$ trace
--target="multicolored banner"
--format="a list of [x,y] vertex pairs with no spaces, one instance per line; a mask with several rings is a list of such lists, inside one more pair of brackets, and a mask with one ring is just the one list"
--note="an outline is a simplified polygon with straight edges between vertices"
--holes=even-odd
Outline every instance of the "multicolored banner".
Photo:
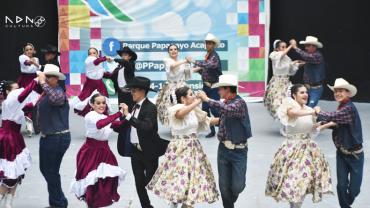
[[[138,60],[136,64],[136,75],[145,76],[151,79],[153,87],[159,89],[166,79],[164,68],[163,59],[168,56],[167,48],[170,43],[178,44],[181,59],[189,55],[199,60],[204,59],[205,52],[204,45],[204,38],[208,32],[215,34],[222,42],[217,50],[221,58],[224,73],[238,74],[240,84],[239,92],[244,92],[257,97],[262,96],[265,88],[265,42],[266,24],[265,1],[253,0],[129,0],[59,0],[59,44],[61,53],[60,60],[62,70],[67,76],[67,89],[69,95],[75,95],[79,93],[85,80],[85,74],[84,61],[87,56],[88,47],[95,47],[102,51],[102,55],[117,56],[116,51],[124,46],[128,46],[138,54]],[[199,74],[194,74],[188,85],[195,89],[201,89],[202,85]],[[104,63],[104,67],[109,71],[115,68],[115,63]]]

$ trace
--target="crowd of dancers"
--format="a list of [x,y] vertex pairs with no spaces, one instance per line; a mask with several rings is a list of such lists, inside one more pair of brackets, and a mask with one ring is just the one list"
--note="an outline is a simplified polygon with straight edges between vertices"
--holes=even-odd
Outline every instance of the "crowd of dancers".
[[[71,133],[69,129],[69,113],[70,107],[85,120],[86,140],[76,155],[76,173],[69,190],[89,207],[106,207],[119,200],[118,186],[124,182],[126,171],[119,167],[116,157],[108,146],[108,138],[113,131],[118,133],[117,146],[119,155],[131,158],[131,165],[135,180],[135,184],[141,207],[152,208],[147,189],[168,202],[170,207],[193,207],[198,203],[212,203],[220,199],[219,190],[224,208],[232,208],[246,185],[248,139],[252,137],[251,124],[246,102],[237,94],[238,80],[236,76],[222,73],[220,57],[215,50],[221,41],[213,34],[207,34],[205,39],[206,55],[204,60],[196,61],[190,55],[180,60],[178,47],[174,44],[168,46],[168,57],[164,59],[167,80],[158,94],[156,104],[152,103],[147,97],[149,91],[157,92],[150,88],[151,80],[145,77],[135,76],[136,53],[126,46],[117,52],[119,58],[101,56],[97,48],[90,48],[85,63],[86,81],[80,94],[69,101],[66,95],[64,81],[66,77],[61,71],[57,60],[59,53],[56,47],[50,45],[41,51],[45,54],[46,64],[40,64],[35,55],[35,47],[28,42],[23,49],[23,54],[19,57],[21,74],[17,82],[2,81],[0,87],[4,100],[2,104],[2,126],[0,130],[0,200],[6,208],[11,208],[15,192],[31,163],[31,156],[21,133],[21,125],[25,123],[27,134],[40,133],[40,170],[47,183],[50,207],[68,207],[68,201],[63,193],[59,171],[63,157],[71,142]],[[324,194],[333,194],[332,182],[329,164],[314,139],[323,129],[332,129],[334,143],[337,149],[337,193],[341,208],[350,208],[360,190],[364,160],[361,122],[357,109],[350,99],[358,93],[355,86],[340,77],[331,88],[339,105],[335,112],[325,112],[317,105],[322,93],[325,76],[325,66],[323,56],[317,49],[324,46],[314,36],[307,36],[306,40],[299,42],[305,46],[305,50],[299,49],[295,40],[291,40],[289,47],[285,41],[276,40],[273,45],[274,50],[270,55],[274,75],[268,85],[263,102],[273,118],[281,123],[285,140],[274,155],[266,183],[265,194],[279,201],[288,202],[291,208],[301,207],[306,195],[311,194],[313,202],[320,202]],[[217,159],[219,192],[212,168],[199,140],[199,133],[211,130],[206,137],[210,138],[216,135],[215,126],[219,127],[217,137],[219,141]],[[114,114],[109,106],[108,94],[102,78],[112,79],[118,98],[119,111]],[[203,83],[203,90],[194,93],[185,83],[194,73],[200,73]],[[158,136],[158,120],[171,130],[172,138],[168,141]],[[291,84],[288,78],[304,67],[304,84]],[[102,65],[104,61],[118,63],[118,67],[111,72],[105,71]],[[287,54],[292,49],[301,56],[302,60],[292,61]]]

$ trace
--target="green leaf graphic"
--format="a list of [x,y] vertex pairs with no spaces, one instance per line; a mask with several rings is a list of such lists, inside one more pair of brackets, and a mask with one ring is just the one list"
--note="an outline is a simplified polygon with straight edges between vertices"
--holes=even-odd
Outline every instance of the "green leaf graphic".
[[133,21],[133,19],[127,15],[123,13],[120,9],[109,0],[101,0],[101,2],[106,9],[117,19],[124,22],[128,22]]

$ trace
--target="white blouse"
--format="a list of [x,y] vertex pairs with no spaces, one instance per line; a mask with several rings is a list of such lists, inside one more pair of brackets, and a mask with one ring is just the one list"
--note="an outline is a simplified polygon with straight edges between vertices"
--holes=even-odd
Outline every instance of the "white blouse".
[[[31,59],[27,56],[23,54],[19,56],[20,68],[22,73],[27,73],[32,74],[37,72],[35,71],[38,71],[41,67],[39,68],[32,64],[30,65],[25,65],[25,61],[30,61]],[[35,57],[34,56],[35,62],[39,63],[39,59]]]
[[206,131],[209,129],[210,122],[210,118],[208,116],[207,118],[207,113],[203,111],[199,108],[196,108],[193,110],[182,119],[177,119],[175,115],[177,111],[184,107],[184,105],[182,104],[177,104],[169,108],[169,116],[170,122],[171,132],[173,136],[178,135],[188,135],[201,132]]
[[100,129],[97,129],[96,124],[99,120],[107,118],[107,116],[103,114],[100,114],[95,111],[92,111],[85,115],[85,121],[86,137],[93,138],[97,140],[104,141],[108,140],[109,135],[113,132],[113,129],[111,128],[111,124],[109,124],[106,126]]
[[[313,133],[315,129],[314,128],[316,122],[314,117],[311,115],[304,116],[292,118],[289,117],[287,113],[289,109],[300,109],[301,107],[296,101],[291,98],[284,98],[282,104],[278,109],[277,114],[279,118],[281,123],[285,126],[286,126],[286,132],[288,135],[306,133]],[[306,110],[313,109],[307,106],[302,107]]]
[[3,101],[2,106],[2,120],[9,120],[14,122],[18,124],[23,124],[24,122],[24,113],[22,109],[26,104],[32,102],[34,105],[37,101],[37,99],[33,99],[33,96],[28,95],[26,99],[21,103],[18,101],[18,97],[24,90],[24,88],[19,88],[21,89],[16,89],[10,92],[5,100]]
[[178,66],[172,70],[171,69],[171,65],[175,63],[176,61],[171,58],[166,58],[162,61],[164,61],[167,78],[167,81],[172,82],[178,82],[186,80],[189,80],[191,76],[191,69],[189,64],[182,64],[179,66]]
[[277,75],[277,76],[281,75],[285,76],[284,75],[292,76],[297,72],[298,68],[298,63],[293,64],[293,62],[290,58],[289,56],[285,55],[284,56],[282,51],[273,51],[269,56],[272,62],[273,75]]
[[91,79],[98,80],[102,79],[102,78],[104,74],[104,69],[101,63],[100,64],[96,66],[93,62],[97,59],[95,56],[88,56],[85,61],[85,65],[86,73],[85,71],[86,77],[87,77]]

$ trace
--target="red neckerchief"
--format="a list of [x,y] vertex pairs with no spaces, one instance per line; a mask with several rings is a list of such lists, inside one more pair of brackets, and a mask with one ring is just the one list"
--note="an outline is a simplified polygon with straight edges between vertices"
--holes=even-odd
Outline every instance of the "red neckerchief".
[[337,109],[338,110],[342,109],[350,100],[351,99],[347,98],[343,100],[339,105]]
[[225,105],[228,101],[235,99],[237,95],[235,94],[234,94],[230,96],[224,100]]
[[206,52],[208,53],[205,55],[205,61],[208,61],[209,55],[211,53]]

